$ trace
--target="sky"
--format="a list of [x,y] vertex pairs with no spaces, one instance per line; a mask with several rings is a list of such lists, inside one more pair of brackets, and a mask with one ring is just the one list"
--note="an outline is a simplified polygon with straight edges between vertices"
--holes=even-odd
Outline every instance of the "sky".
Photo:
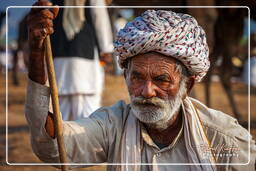
[[[13,40],[16,39],[17,35],[17,27],[20,20],[24,17],[27,12],[29,12],[29,9],[25,8],[19,8],[21,9],[15,8],[9,8],[8,11],[8,32],[9,40]],[[30,6],[37,0],[0,0],[0,11],[2,12],[6,11],[7,7],[10,6]]]

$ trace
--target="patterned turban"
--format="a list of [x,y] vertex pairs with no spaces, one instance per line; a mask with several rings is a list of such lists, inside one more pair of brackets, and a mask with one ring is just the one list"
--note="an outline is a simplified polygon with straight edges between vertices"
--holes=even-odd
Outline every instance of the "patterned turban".
[[175,58],[184,64],[187,68],[191,75],[195,75],[198,82],[204,77],[208,70],[210,65],[209,58],[209,51],[204,30],[200,27],[195,19],[191,16],[186,14],[176,13],[171,11],[159,10],[158,11],[152,10],[148,10],[141,15],[142,16],[137,17],[132,21],[127,23],[125,27],[118,32],[114,45],[115,47],[115,53],[119,58],[119,64],[123,69],[127,59],[136,55],[145,53],[153,51]]

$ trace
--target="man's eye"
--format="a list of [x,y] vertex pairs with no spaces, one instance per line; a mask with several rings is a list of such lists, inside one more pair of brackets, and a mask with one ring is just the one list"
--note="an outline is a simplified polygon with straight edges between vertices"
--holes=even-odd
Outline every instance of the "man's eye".
[[156,79],[155,80],[155,81],[166,82],[169,80],[158,78]]
[[140,76],[135,75],[131,77],[133,78],[131,79],[136,80],[141,80],[143,78]]
[[161,76],[157,77],[153,80],[160,82],[170,82],[170,80],[168,78]]

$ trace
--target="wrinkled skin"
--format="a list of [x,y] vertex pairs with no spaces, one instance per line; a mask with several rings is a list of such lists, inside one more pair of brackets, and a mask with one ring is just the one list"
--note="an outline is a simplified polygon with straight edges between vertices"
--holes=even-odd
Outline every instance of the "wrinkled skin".
[[[29,40],[29,46],[30,50],[28,66],[28,75],[30,79],[40,84],[45,84],[47,79],[47,75],[45,72],[44,51],[45,51],[43,43],[46,37],[46,36],[50,35],[54,33],[53,24],[53,20],[57,17],[59,10],[58,6],[52,6],[52,3],[46,0],[42,0],[37,2],[32,6],[48,6],[52,8],[32,8],[28,16],[27,20],[27,24]],[[46,123],[45,127],[48,134],[53,138],[55,137],[53,119],[52,114],[49,113]],[[101,53],[100,60],[106,63],[110,63],[112,60],[112,53]]]
[[[47,79],[46,74],[44,68],[44,49],[43,42],[47,35],[50,35],[54,33],[53,24],[53,20],[57,17],[59,10],[58,6],[52,6],[52,3],[46,0],[42,0],[37,2],[32,6],[47,6],[52,7],[47,9],[45,8],[32,8],[28,16],[27,23],[28,30],[29,36],[29,45],[30,49],[29,62],[28,70],[29,72],[28,74],[30,79],[36,82],[44,85]],[[100,56],[101,54],[100,60],[106,63],[110,63],[112,60],[112,53],[101,53]]]
[[176,95],[178,91],[181,78],[181,74],[175,71],[176,66],[176,62],[174,59],[165,57],[166,56],[153,52],[148,53],[132,57],[130,66],[126,76],[127,84],[130,95],[137,96],[142,96],[146,98],[158,97],[162,99],[168,99]]
[[[167,57],[164,55],[154,52],[148,52],[150,53],[142,54],[138,55],[132,58],[125,73],[126,81],[129,93],[131,97],[142,97],[146,99],[150,99],[156,97],[164,100],[173,99],[178,93],[180,86],[181,78],[181,74],[176,70],[176,60],[173,58]],[[171,143],[178,133],[181,127],[181,123],[182,121],[180,111],[179,109],[171,119],[166,121],[167,126],[163,129],[159,129],[161,122],[151,123],[144,123],[147,130],[153,141],[163,144],[167,145]],[[191,76],[186,84],[187,92],[180,98],[184,99],[190,91],[193,86],[195,78]],[[151,109],[149,108],[154,105],[145,104],[145,107]]]
[[[27,20],[27,24],[29,36],[29,44],[30,50],[29,59],[28,74],[30,79],[41,84],[45,84],[47,77],[46,79],[46,74],[44,68],[44,49],[43,42],[47,35],[51,35],[54,31],[53,26],[53,19],[56,18],[57,14],[58,14],[59,8],[55,7],[57,8],[51,8],[47,9],[43,8],[32,8],[28,16]],[[36,2],[33,6],[52,6],[52,3],[51,3],[47,1],[38,1],[40,2]]]

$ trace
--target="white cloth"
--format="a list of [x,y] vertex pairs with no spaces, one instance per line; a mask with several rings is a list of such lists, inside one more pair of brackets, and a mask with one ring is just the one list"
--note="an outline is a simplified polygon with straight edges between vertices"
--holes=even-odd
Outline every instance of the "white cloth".
[[[69,163],[90,163],[91,166],[94,163],[121,163],[121,155],[122,139],[128,117],[131,113],[130,106],[120,101],[111,107],[103,107],[96,111],[87,118],[76,121],[63,122],[63,127],[64,131],[63,134]],[[246,129],[242,128],[235,119],[219,111],[208,108],[197,100],[189,98],[197,110],[198,114],[214,152],[217,163],[224,163],[224,165],[216,165],[218,171],[228,171],[232,170],[243,171],[255,171],[254,167],[256,156],[256,149],[255,142]],[[49,106],[49,101],[50,91],[48,87],[41,85],[29,80],[28,87],[25,112],[31,133],[31,142],[34,153],[44,162],[50,163],[59,161],[58,156],[56,139],[51,139],[45,131],[45,122],[48,114]],[[190,171],[190,166],[181,163],[189,163],[186,151],[185,139],[183,130],[178,135],[173,143],[163,149],[159,149],[150,138],[146,131],[142,130],[142,138],[140,142],[141,152],[141,162],[147,164],[158,163],[159,165],[140,165],[142,171],[166,171],[164,170],[173,171],[181,170],[184,171]],[[122,169],[117,165],[110,165],[106,168],[110,171]],[[193,148],[202,148],[206,153],[210,150],[202,144],[202,146]],[[245,163],[243,164],[231,165],[235,163]],[[174,165],[166,165],[172,162]],[[176,165],[173,163],[180,163],[180,165]],[[80,166],[69,166],[72,168]],[[135,123],[140,125],[140,121]],[[250,152],[250,162],[249,159],[249,150]],[[248,161],[250,163],[245,165]]]
[[[209,149],[211,148],[209,141],[203,129],[204,129],[199,118],[198,119],[197,109],[193,105],[190,99],[185,98],[182,106],[183,120],[184,123],[182,129],[184,125],[184,138],[188,160],[188,163],[206,163],[212,165],[191,165],[190,168],[191,171],[215,171],[217,170],[215,162],[214,156],[210,150],[210,155],[204,155],[203,149],[199,148],[194,148],[203,145]],[[139,122],[133,114],[129,114],[124,130],[122,142],[121,155],[121,163],[137,163],[137,164],[141,163],[141,151],[140,142],[141,130]],[[121,171],[140,171],[140,165],[131,166],[125,165],[121,165]],[[152,164],[157,164],[154,160]]]
[[199,148],[202,144],[205,148],[211,149],[211,146],[210,141],[207,136],[198,114],[197,108],[195,107],[194,106],[192,102],[197,102],[192,99],[190,101],[190,98],[185,98],[182,105],[184,113],[184,135],[186,148],[188,156],[189,163],[207,163],[212,165],[201,165],[203,166],[193,165],[190,167],[192,171],[215,171],[217,170],[215,165],[216,161],[215,162],[215,157],[212,153],[212,151],[209,151],[211,155],[208,156],[204,155],[204,153],[203,149]]
[[[54,59],[55,70],[59,94],[60,96],[64,96],[68,99],[74,99],[74,94],[76,98],[76,106],[79,109],[75,109],[74,103],[71,105],[67,106],[63,104],[67,100],[60,100],[61,111],[64,121],[67,118],[71,118],[75,119],[79,116],[83,117],[88,115],[99,107],[104,81],[104,71],[99,61],[99,56],[97,48],[95,46],[94,53],[94,60],[91,60],[79,57],[61,57],[59,56]],[[109,17],[106,8],[95,8],[91,8],[91,14],[94,27],[96,30],[96,35],[98,40],[100,52],[109,53],[113,52],[113,41],[111,27]],[[68,18],[63,20],[64,24],[63,22],[65,32],[70,39],[78,32],[81,27],[81,22],[86,21],[83,17],[84,13],[84,9],[82,8],[68,8],[64,10],[64,15],[70,18]],[[90,1],[90,5],[99,6],[104,6],[105,4],[104,0],[94,0]],[[66,3],[84,3],[84,0],[77,0],[73,2],[69,2],[69,0],[65,0]],[[85,108],[79,107],[84,101],[88,106]],[[78,21],[76,22],[73,20],[75,16],[80,16]],[[71,22],[71,26],[77,25],[77,28],[69,27]],[[86,98],[85,95],[89,95],[91,97]],[[69,116],[73,113],[75,116]],[[74,110],[78,112],[69,112],[74,111]]]
[[81,118],[83,118],[90,117],[88,116],[101,106],[101,94],[99,93],[95,93],[97,94],[87,95],[76,94],[72,95],[67,95],[59,96],[60,108],[60,109],[62,112],[62,119],[66,121],[69,120],[77,120]]
[[158,52],[167,56],[175,58],[179,61],[183,63],[191,74],[195,76],[196,81],[200,81],[206,74],[210,66],[209,55],[209,49],[206,40],[206,36],[204,31],[198,24],[195,18],[187,14],[177,13],[171,11],[161,10],[146,10],[141,16],[137,17],[132,21],[127,23],[125,27],[118,32],[114,45],[115,47],[115,53],[119,58],[119,63],[122,68],[125,67],[125,63],[127,59],[137,55],[146,53],[152,51]]
[[[142,162],[141,155],[141,128],[139,122],[135,117],[134,115],[130,114],[127,119],[127,121],[124,127],[124,132],[122,136],[121,151],[121,163],[127,164],[131,163],[135,163],[139,164]],[[122,165],[121,167],[121,171],[140,171],[140,165],[130,165],[132,166],[126,165]]]
[[[70,57],[66,58],[58,57],[54,59],[54,63],[56,72],[57,82],[60,95],[75,94],[89,94],[101,92],[103,87],[104,76],[103,69],[99,63],[99,56],[98,51],[95,47],[94,52],[94,60],[90,60],[77,57]],[[96,8],[91,8],[91,14],[94,27],[96,30],[96,34],[99,45],[100,51],[106,53],[113,52],[113,43],[112,32],[108,13],[106,8],[98,8],[94,7]],[[105,6],[105,0],[93,0],[95,1],[90,1],[90,5],[97,6]]]
[[104,69],[100,64],[98,58],[98,53],[95,54],[95,60],[90,60],[77,57],[67,58],[55,58],[54,62],[56,74],[56,79],[58,87],[60,108],[62,115],[62,120],[76,120],[81,118],[88,117],[90,114],[101,106],[101,97],[103,89],[104,83]]
[[92,60],[75,57],[68,58],[64,57],[59,57],[54,59],[54,63],[56,75],[56,79],[58,87],[59,95],[63,95],[82,94],[87,95],[98,94],[102,92],[104,81],[104,72],[103,68],[100,64],[98,57],[98,53],[96,53],[95,56],[96,59]]
[[[68,39],[69,40],[73,39],[75,35],[76,34],[80,32],[83,26],[85,19],[84,9],[82,8],[64,8],[63,13],[63,28]],[[84,6],[86,1],[87,0],[64,0],[64,6]]]
[[[106,6],[104,9],[103,7],[101,8],[93,7],[91,11],[92,20],[94,25],[95,30],[98,41],[99,47],[101,52],[112,53],[114,48],[113,43],[113,39],[112,28],[111,28],[109,15]],[[105,0],[90,0],[90,5],[93,6],[105,6]]]

